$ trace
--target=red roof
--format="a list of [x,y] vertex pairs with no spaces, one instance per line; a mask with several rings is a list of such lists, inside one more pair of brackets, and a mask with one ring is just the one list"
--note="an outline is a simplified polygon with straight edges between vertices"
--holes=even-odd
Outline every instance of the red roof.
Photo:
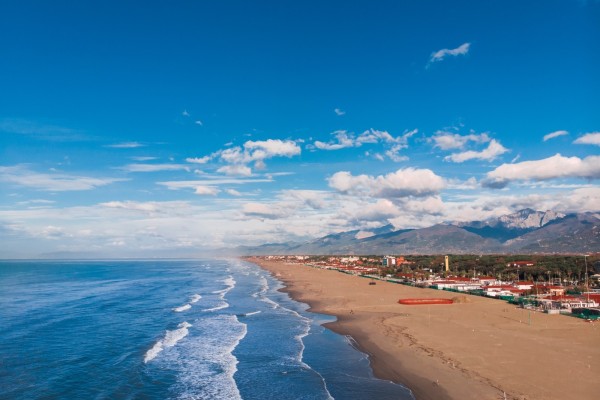
[[486,285],[488,286],[484,286],[483,289],[514,289],[514,287],[510,285]]
[[562,295],[560,296],[556,295],[552,295],[547,298],[555,301],[564,300],[577,300],[577,297],[572,296],[568,295]]

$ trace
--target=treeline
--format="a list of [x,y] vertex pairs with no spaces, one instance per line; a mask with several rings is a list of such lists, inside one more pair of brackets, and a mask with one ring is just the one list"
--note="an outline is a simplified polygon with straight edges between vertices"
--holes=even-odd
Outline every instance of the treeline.
[[[583,256],[563,255],[449,255],[449,271],[460,276],[485,275],[510,279],[516,279],[518,273],[518,279],[540,281],[559,279],[570,281],[580,281],[585,278],[586,262],[589,275],[600,273],[600,255]],[[444,272],[444,256],[416,256],[404,256],[406,260],[415,263],[398,266],[403,272],[407,272],[417,270],[430,269],[434,272]],[[509,264],[522,261],[532,262],[531,266],[521,265],[516,267]]]

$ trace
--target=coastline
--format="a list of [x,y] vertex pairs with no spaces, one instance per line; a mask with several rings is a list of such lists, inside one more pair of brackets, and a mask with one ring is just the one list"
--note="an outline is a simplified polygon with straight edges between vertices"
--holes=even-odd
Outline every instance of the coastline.
[[582,399],[594,399],[600,389],[600,382],[597,378],[600,368],[600,325],[587,323],[574,318],[534,313],[532,317],[528,312],[501,301],[474,296],[460,297],[463,302],[450,305],[408,306],[397,304],[399,297],[416,297],[453,298],[457,293],[417,288],[380,281],[375,285],[369,285],[366,279],[329,270],[256,258],[246,258],[268,271],[286,285],[282,290],[294,299],[309,304],[309,311],[336,316],[338,320],[324,325],[338,334],[351,336],[360,350],[369,355],[374,375],[378,378],[393,381],[409,388],[417,399],[515,399],[523,400],[575,398]]

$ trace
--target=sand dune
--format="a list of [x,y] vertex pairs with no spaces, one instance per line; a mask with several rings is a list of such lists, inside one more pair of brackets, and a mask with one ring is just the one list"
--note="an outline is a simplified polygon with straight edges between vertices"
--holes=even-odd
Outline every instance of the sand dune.
[[570,317],[529,312],[499,300],[470,296],[464,301],[450,305],[408,306],[397,304],[399,298],[412,297],[453,298],[456,293],[416,288],[378,281],[376,285],[369,285],[369,280],[332,271],[317,269],[301,265],[250,259],[260,265],[286,284],[286,291],[295,299],[309,304],[312,311],[338,316],[338,321],[327,325],[331,330],[354,337],[362,350],[370,354],[374,371],[378,377],[401,383],[409,387],[418,399],[594,399],[600,397],[600,323],[591,323]]

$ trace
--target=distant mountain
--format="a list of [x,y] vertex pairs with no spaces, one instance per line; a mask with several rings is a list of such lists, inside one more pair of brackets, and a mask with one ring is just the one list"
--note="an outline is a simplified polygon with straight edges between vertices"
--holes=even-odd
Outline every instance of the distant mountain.
[[600,251],[600,221],[599,214],[590,213],[574,214],[567,214],[550,211],[537,211],[530,209],[524,209],[515,213],[483,221],[477,221],[449,224],[442,224],[420,229],[395,230],[391,224],[368,232],[355,230],[327,235],[302,244],[274,244],[256,247],[238,248],[238,252],[249,255],[264,254],[306,254],[317,255],[340,254],[444,254],[537,253],[576,253]]
[[600,220],[597,215],[590,213],[585,213],[581,214],[571,214],[559,219],[552,221],[541,228],[507,241],[504,246],[513,252],[534,253],[562,253],[573,252],[584,253],[600,251]]
[[502,216],[498,218],[492,218],[485,221],[477,221],[455,224],[466,230],[486,238],[491,238],[504,242],[540,228],[549,223],[558,219],[565,217],[565,214],[550,211],[542,212],[529,209],[524,209],[512,214]]

